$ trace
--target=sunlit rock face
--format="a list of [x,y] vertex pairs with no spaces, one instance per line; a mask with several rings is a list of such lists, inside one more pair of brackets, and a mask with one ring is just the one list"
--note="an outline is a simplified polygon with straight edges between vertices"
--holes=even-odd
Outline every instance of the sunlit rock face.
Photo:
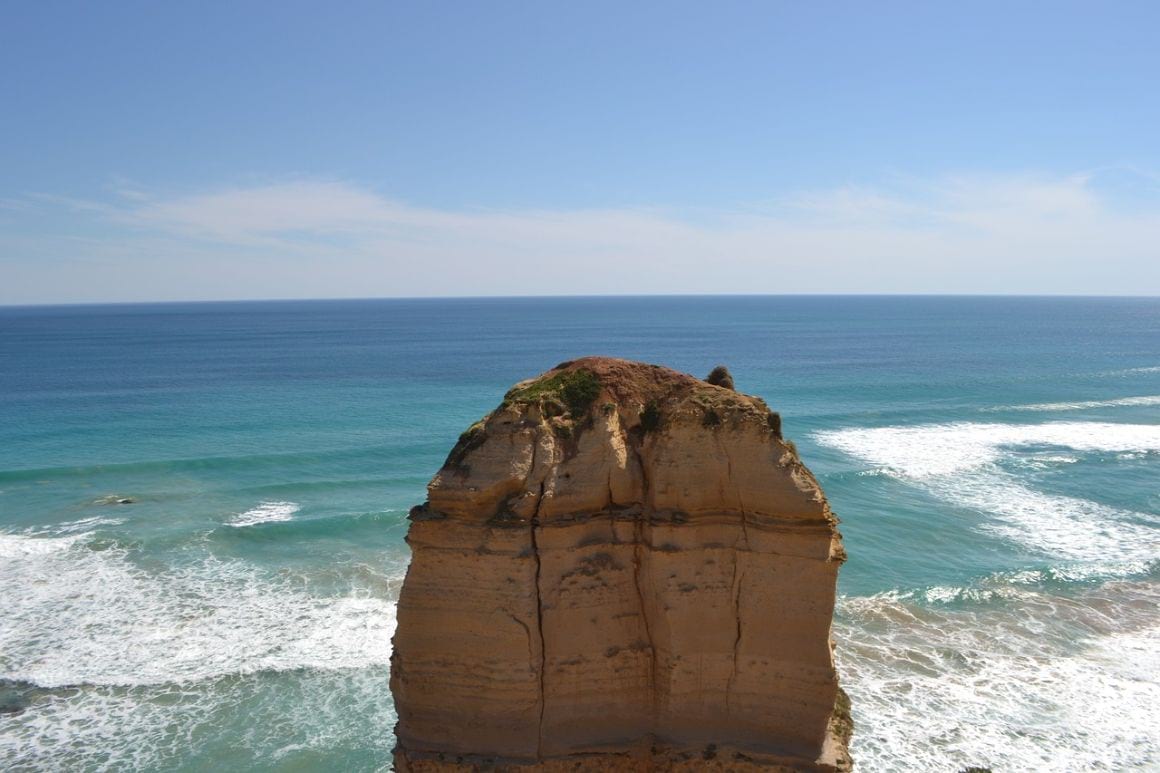
[[848,770],[849,720],[834,668],[830,635],[837,572],[844,556],[837,524],[814,477],[781,435],[781,419],[759,399],[741,394],[716,369],[712,384],[662,367],[608,358],[587,358],[567,363],[511,389],[500,406],[466,431],[430,484],[428,502],[413,509],[408,539],[414,556],[400,597],[391,682],[399,717],[395,763],[398,770]]

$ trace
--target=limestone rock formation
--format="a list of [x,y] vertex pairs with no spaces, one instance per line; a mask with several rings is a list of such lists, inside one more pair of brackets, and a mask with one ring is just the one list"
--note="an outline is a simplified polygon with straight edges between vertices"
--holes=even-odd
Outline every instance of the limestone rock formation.
[[713,770],[848,771],[849,717],[833,665],[830,632],[838,567],[845,557],[834,518],[814,478],[781,435],[780,417],[758,399],[660,367],[605,357],[572,361],[514,387],[497,409],[466,431],[430,484],[428,502],[412,510],[408,541],[414,554],[399,600],[391,682],[399,717],[395,761],[397,771],[494,770],[578,771]]

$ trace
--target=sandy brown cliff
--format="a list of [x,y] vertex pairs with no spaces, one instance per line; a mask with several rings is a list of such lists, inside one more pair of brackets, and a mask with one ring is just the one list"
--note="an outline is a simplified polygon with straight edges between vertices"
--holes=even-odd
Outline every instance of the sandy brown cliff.
[[781,435],[780,418],[759,399],[736,393],[726,374],[714,373],[713,384],[661,367],[607,358],[588,358],[568,363],[513,388],[499,407],[465,433],[429,486],[429,501],[413,510],[408,540],[414,554],[400,598],[391,683],[399,716],[397,771],[490,770],[847,770],[849,722],[833,665],[830,636],[837,570],[844,555],[835,520],[816,481]]

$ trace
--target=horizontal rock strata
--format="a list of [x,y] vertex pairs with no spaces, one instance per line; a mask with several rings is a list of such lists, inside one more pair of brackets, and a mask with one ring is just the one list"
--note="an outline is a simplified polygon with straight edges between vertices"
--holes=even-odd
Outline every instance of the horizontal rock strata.
[[412,511],[408,539],[413,557],[400,598],[390,680],[398,712],[396,770],[847,770],[848,714],[842,708],[829,639],[837,571],[844,555],[835,520],[816,481],[781,435],[780,418],[759,399],[737,393],[718,376],[713,384],[665,368],[609,358],[588,358],[568,363],[511,389],[500,406],[465,433],[429,486],[429,500]]

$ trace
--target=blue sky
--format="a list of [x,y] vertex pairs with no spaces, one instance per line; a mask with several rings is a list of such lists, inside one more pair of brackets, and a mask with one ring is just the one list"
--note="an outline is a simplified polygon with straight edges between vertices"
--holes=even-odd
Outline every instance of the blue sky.
[[0,303],[289,297],[692,292],[847,292],[1160,293],[1160,5],[1153,3],[443,3],[40,3],[8,4],[0,30]]

